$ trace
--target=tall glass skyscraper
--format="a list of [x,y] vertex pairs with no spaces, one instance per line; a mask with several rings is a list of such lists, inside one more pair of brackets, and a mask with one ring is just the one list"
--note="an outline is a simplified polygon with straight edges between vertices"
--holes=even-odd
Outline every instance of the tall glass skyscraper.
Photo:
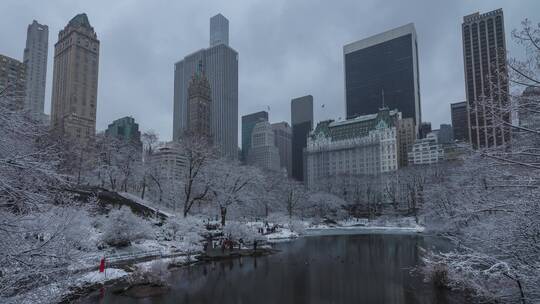
[[[187,130],[188,101],[187,88],[192,77],[201,67],[210,84],[211,94],[211,134],[213,143],[220,149],[222,155],[235,159],[238,157],[238,53],[223,42],[188,55],[175,64],[174,77],[174,97],[173,140],[178,140],[182,133]],[[223,29],[222,26],[211,27],[211,30]],[[226,17],[218,15],[211,18],[221,19]],[[228,32],[225,36],[222,33],[216,36],[228,37]],[[215,37],[214,33],[210,32],[210,36]]]
[[24,51],[24,62],[26,66],[26,71],[27,75],[26,80],[26,85],[25,108],[31,112],[36,118],[40,118],[44,113],[45,90],[47,66],[48,42],[48,26],[40,24],[34,19],[33,23],[28,26],[27,33],[26,47]]
[[414,118],[417,132],[421,119],[417,40],[414,24],[411,23],[365,39],[348,44],[343,47],[344,59],[346,110],[347,119],[362,115],[378,113],[381,107],[386,106],[392,109],[396,108],[401,112],[404,118]]
[[305,163],[304,150],[307,146],[307,138],[310,132],[313,128],[313,96],[311,95],[304,96],[292,99],[291,104],[292,143],[292,177],[299,181],[304,181],[305,171]]
[[215,46],[221,44],[229,45],[229,22],[222,14],[218,14],[210,19],[210,47]]
[[472,145],[477,148],[503,145],[510,140],[510,131],[502,125],[501,119],[510,123],[510,116],[507,112],[500,117],[495,117],[492,111],[487,110],[482,103],[487,102],[492,102],[498,107],[508,103],[508,82],[506,62],[506,53],[504,23],[502,8],[483,14],[476,13],[463,17],[462,31],[463,35],[463,50],[467,101],[469,118],[468,125],[469,138]]

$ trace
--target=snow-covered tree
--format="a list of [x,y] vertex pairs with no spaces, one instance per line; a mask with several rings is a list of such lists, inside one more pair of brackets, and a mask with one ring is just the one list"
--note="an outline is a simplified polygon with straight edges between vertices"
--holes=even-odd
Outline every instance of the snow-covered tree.
[[344,218],[346,213],[344,208],[347,204],[343,199],[333,194],[326,192],[315,192],[309,194],[307,198],[307,203],[305,208],[303,211],[304,216],[319,219],[327,219],[338,220]]
[[[506,303],[537,303],[540,299],[540,211],[540,168],[539,163],[540,125],[534,122],[539,121],[540,95],[533,92],[540,87],[540,25],[534,25],[525,19],[521,30],[513,31],[513,39],[525,48],[526,59],[510,59],[507,65],[510,72],[494,75],[485,80],[511,84],[510,95],[494,84],[489,91],[493,93],[479,101],[491,118],[490,126],[504,130],[511,139],[501,146],[480,148],[474,155],[466,158],[461,166],[446,169],[439,179],[437,186],[426,185],[423,211],[431,228],[445,234],[456,243],[456,251],[444,254],[432,253],[425,258],[428,269],[445,269],[449,285],[458,288],[466,288],[477,292],[480,296]],[[509,120],[513,113],[524,114],[528,121]],[[532,88],[532,94],[521,94],[525,87]],[[499,102],[497,96],[508,98],[507,102]]]
[[180,198],[183,206],[183,214],[186,218],[195,203],[206,201],[211,189],[211,185],[209,180],[212,173],[208,169],[208,163],[215,158],[216,153],[214,148],[207,139],[199,137],[195,135],[186,134],[181,138],[180,143],[184,152],[185,164],[184,172],[180,184],[182,191]]
[[77,218],[72,206],[77,204],[62,190],[70,184],[64,175],[58,173],[58,166],[61,162],[61,154],[55,140],[48,132],[49,128],[34,120],[25,112],[14,110],[11,106],[12,96],[0,90],[0,164],[0,296],[11,295],[50,281],[67,272],[67,265],[77,252],[77,248],[81,248],[85,245],[78,242],[75,236],[78,232],[71,222]]
[[239,163],[224,159],[220,159],[212,162],[210,169],[213,173],[211,177],[211,185],[212,199],[217,206],[218,206],[221,219],[221,225],[225,227],[228,208],[234,204],[240,204],[247,201],[253,200],[247,190],[249,185],[255,177],[253,174],[253,169],[250,167],[240,165]]

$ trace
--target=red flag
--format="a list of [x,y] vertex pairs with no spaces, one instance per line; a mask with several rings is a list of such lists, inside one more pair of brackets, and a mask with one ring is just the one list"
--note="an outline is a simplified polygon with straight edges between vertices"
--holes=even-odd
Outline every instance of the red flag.
[[100,262],[99,271],[101,273],[105,271],[105,258],[102,258]]

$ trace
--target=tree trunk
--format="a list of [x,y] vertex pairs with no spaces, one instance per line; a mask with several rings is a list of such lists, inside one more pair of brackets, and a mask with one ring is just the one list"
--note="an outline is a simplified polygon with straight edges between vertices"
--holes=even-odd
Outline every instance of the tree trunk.
[[226,222],[226,218],[227,208],[223,206],[220,207],[221,221],[221,225],[224,226],[225,226]]
[[143,178],[143,181],[141,195],[141,199],[144,199],[145,192],[146,186],[145,178]]

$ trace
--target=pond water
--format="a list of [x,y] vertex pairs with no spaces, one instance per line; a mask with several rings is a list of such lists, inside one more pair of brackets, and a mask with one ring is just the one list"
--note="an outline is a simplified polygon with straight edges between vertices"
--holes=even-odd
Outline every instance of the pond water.
[[432,247],[443,248],[444,243],[437,239],[418,235],[366,234],[350,234],[303,237],[293,241],[276,244],[276,248],[282,251],[274,255],[256,258],[246,258],[222,261],[178,269],[172,272],[169,279],[171,290],[167,294],[150,298],[137,299],[105,292],[104,299],[95,295],[87,299],[86,303],[109,303],[113,304],[136,303],[263,303],[390,303],[394,304],[409,303],[439,303],[443,304],[464,303],[454,294],[434,288],[432,284],[424,283],[421,277],[411,274],[410,270],[421,262],[421,247]]

